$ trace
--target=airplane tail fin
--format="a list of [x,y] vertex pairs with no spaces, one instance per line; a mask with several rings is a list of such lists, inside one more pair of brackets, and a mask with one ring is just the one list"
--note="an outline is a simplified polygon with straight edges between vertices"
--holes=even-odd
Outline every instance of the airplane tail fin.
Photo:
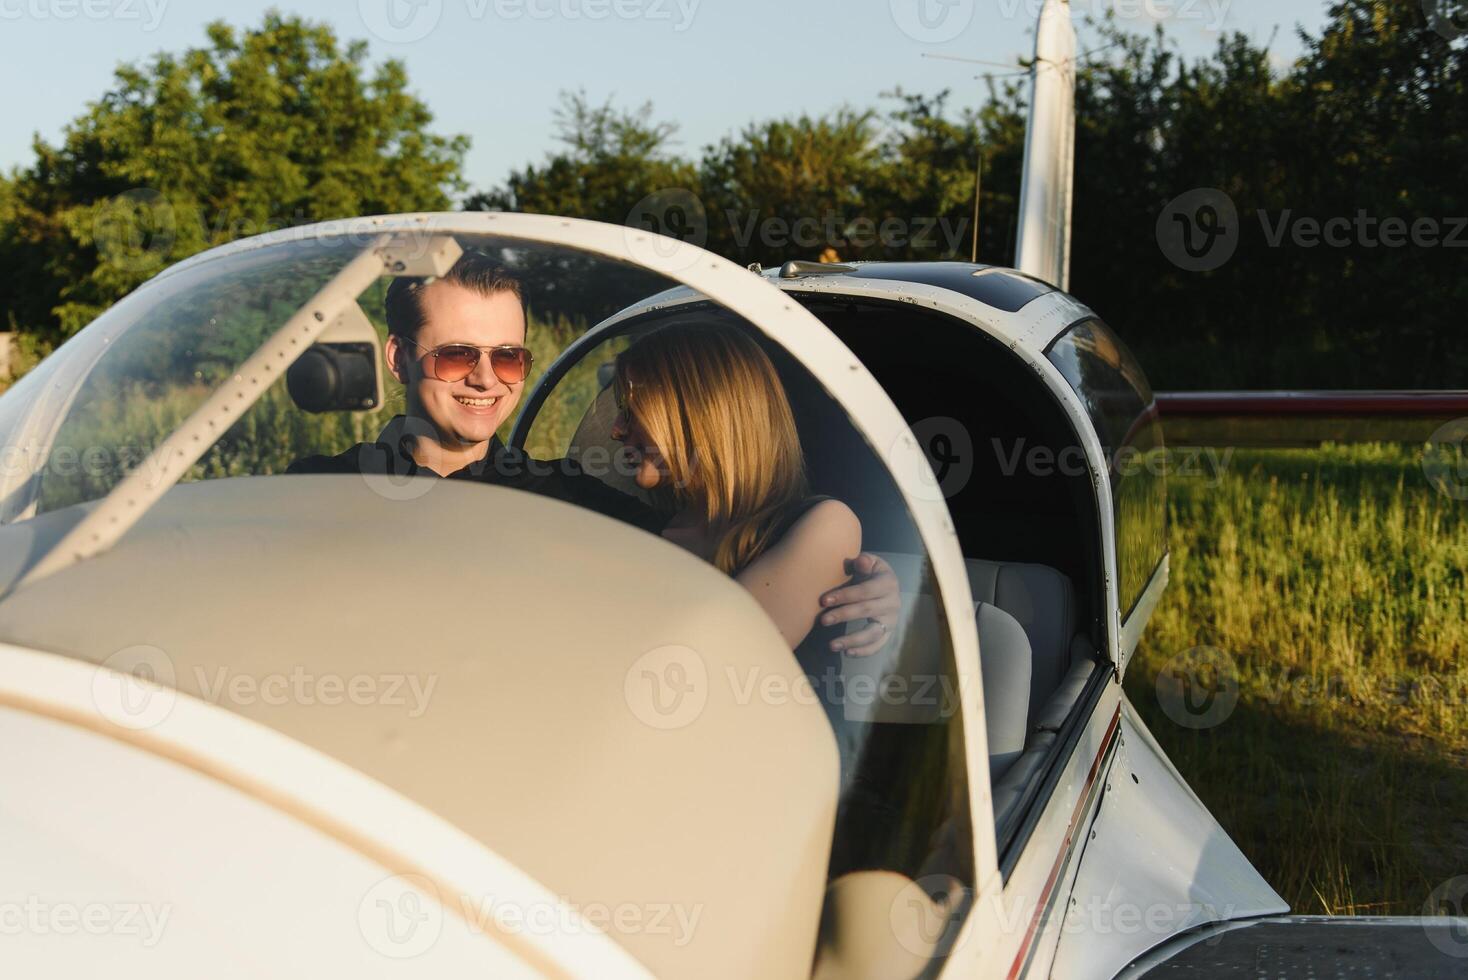
[[1071,219],[1074,181],[1076,38],[1068,0],[1046,0],[1037,28],[1035,62],[1032,69],[1033,89],[1027,133],[1018,222],[1016,268],[1065,290],[1069,289]]

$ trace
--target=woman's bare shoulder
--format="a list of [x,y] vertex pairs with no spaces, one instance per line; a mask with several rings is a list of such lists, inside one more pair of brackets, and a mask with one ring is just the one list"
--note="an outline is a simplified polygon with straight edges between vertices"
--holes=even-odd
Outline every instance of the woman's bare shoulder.
[[[785,540],[794,546],[811,545],[841,546],[853,556],[859,549],[862,534],[860,520],[848,505],[834,497],[815,503],[798,518],[785,536]],[[853,551],[845,546],[853,546]]]

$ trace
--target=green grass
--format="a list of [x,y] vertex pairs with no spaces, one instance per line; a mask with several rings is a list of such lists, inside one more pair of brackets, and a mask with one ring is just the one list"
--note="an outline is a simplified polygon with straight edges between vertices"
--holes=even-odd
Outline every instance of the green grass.
[[[1170,478],[1172,581],[1128,672],[1127,692],[1177,767],[1260,871],[1297,912],[1341,914],[1420,914],[1432,888],[1468,870],[1468,504],[1438,492],[1423,475],[1421,447],[1376,445],[1299,450],[1238,451],[1220,477]],[[1221,724],[1201,731],[1180,727],[1162,711],[1155,691],[1158,674],[1172,657],[1199,645],[1223,650],[1236,668],[1239,703]]]

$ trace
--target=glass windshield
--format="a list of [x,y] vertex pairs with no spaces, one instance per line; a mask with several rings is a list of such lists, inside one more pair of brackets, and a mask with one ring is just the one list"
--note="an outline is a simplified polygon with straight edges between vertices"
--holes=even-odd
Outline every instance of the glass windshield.
[[[8,489],[0,521],[9,521],[103,498],[238,369],[239,365],[369,243],[362,235],[284,243],[203,263],[145,286],[78,334],[0,398],[0,475]],[[374,441],[405,408],[404,389],[382,358],[390,330],[385,302],[392,278],[386,275],[357,298],[363,324],[345,350],[328,335],[312,351],[334,356],[326,368],[316,356],[297,366],[296,390],[283,374],[263,392],[250,410],[221,434],[179,482],[284,474],[296,460],[340,454],[357,444]],[[524,281],[525,324],[516,341],[532,349],[531,370],[515,392],[530,388],[563,348],[590,325],[632,301],[673,284],[652,274],[564,249],[539,248],[473,236],[459,236],[459,245]],[[365,370],[363,403],[321,405],[307,390],[326,374]],[[482,340],[468,324],[452,340]],[[506,435],[516,413],[505,412],[496,429]]]
[[1121,607],[1127,617],[1138,601],[1167,549],[1165,461],[1162,429],[1152,391],[1133,354],[1116,334],[1098,319],[1088,319],[1073,326],[1055,342],[1048,355],[1084,403],[1110,463]]
[[345,242],[294,243],[188,271],[135,293],[78,334],[0,398],[1,476],[10,487],[4,518],[11,519],[103,497],[125,473],[138,464],[273,332],[362,248]]
[[[714,566],[749,591],[793,653],[809,684],[794,695],[816,723],[823,712],[840,753],[830,781],[840,792],[829,866],[831,882],[876,871],[903,874],[941,922],[924,917],[922,956],[941,956],[967,913],[975,882],[963,726],[947,621],[921,540],[880,448],[869,446],[848,412],[793,354],[754,324],[704,301],[617,320],[617,311],[676,285],[644,270],[564,249],[456,233],[462,255],[444,275],[422,279],[389,269],[344,308],[224,432],[199,435],[199,460],[157,504],[182,522],[245,521],[253,488],[299,484],[300,522],[319,521],[332,493],[360,492],[360,481],[417,502],[392,514],[399,524],[431,519],[437,496],[417,492],[443,477],[551,496],[656,534]],[[367,243],[343,239],[282,243],[205,261],[146,286],[84,331],[0,399],[0,437],[11,462],[9,524],[38,520],[103,499],[224,386],[236,384],[258,349],[362,255]],[[886,582],[873,604],[829,622],[821,598],[833,588]],[[596,541],[563,540],[549,527],[543,545],[574,557]],[[647,569],[647,589],[689,560],[675,552],[666,569]],[[742,679],[728,678],[733,696],[751,696]],[[294,507],[296,488],[272,498]]]

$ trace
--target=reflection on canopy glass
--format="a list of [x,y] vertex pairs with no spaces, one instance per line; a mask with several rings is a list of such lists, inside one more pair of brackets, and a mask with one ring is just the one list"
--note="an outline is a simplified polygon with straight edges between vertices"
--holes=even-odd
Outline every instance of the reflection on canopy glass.
[[[0,409],[0,438],[7,442],[6,470],[13,477],[22,467],[35,471],[24,506],[11,501],[7,516],[48,511],[104,497],[254,351],[364,246],[362,239],[345,237],[287,243],[211,261],[148,285],[93,323],[18,384]],[[527,344],[535,354],[535,369],[521,391],[530,389],[563,349],[590,326],[630,302],[671,285],[651,273],[569,251],[459,235],[459,245],[504,266],[525,285]],[[318,454],[334,455],[376,437],[404,408],[403,387],[384,369],[382,403],[363,411],[306,411],[281,376],[188,472],[183,481],[283,474],[293,461]],[[68,402],[56,423],[10,432],[11,420],[51,379],[62,378]],[[389,335],[384,303],[390,280],[384,277],[357,298],[381,348]],[[581,386],[585,400],[592,395],[588,384]],[[499,428],[507,435],[513,415]]]
[[[201,407],[249,373],[248,363],[293,319],[335,290],[367,244],[342,238],[280,243],[216,258],[167,274],[106,313],[0,400],[0,433],[7,461],[3,519],[11,523],[104,511],[129,473],[154,465],[180,432],[195,431],[199,457],[157,507],[186,498],[225,522],[255,488],[298,484],[299,500],[319,502],[360,490],[362,477],[387,492],[433,474],[549,495],[662,536],[737,580],[759,604],[786,643],[806,680],[805,716],[834,737],[840,768],[827,774],[839,794],[828,872],[833,885],[876,871],[904,876],[940,910],[945,923],[928,950],[938,956],[966,914],[974,882],[963,726],[946,620],[917,528],[881,454],[868,445],[846,410],[774,336],[710,303],[698,302],[617,318],[619,311],[672,285],[645,271],[566,250],[457,234],[463,257],[439,277],[415,278],[388,269],[326,321],[290,366],[239,397],[249,407],[221,432],[209,431]],[[892,620],[858,657],[838,649],[873,624],[826,625],[818,597],[848,579],[847,563],[863,551],[887,560],[901,588]],[[496,353],[525,347],[533,356],[531,375],[518,383],[495,373]],[[391,532],[410,538],[413,520],[432,520],[436,497],[394,511]],[[640,587],[657,591],[659,577],[686,573],[688,557],[668,548],[666,565],[641,569]],[[568,556],[599,545],[546,527],[542,539]],[[483,513],[454,511],[455,524],[493,525],[489,494]],[[436,370],[446,348],[470,370]],[[654,635],[656,623],[627,626]],[[443,507],[464,507],[456,491]],[[341,476],[307,481],[297,474]]]

